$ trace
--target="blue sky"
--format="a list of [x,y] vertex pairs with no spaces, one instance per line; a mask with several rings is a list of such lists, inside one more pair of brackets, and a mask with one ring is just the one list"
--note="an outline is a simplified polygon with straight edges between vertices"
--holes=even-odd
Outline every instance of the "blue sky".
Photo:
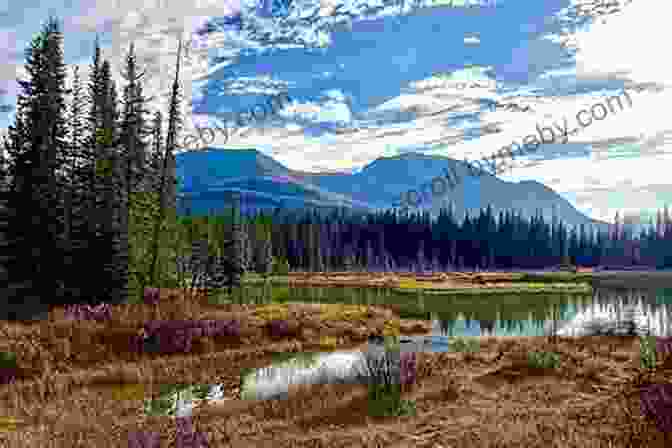
[[[237,112],[285,90],[295,100],[269,121],[226,143],[216,140],[214,146],[256,148],[293,169],[317,171],[356,171],[380,156],[396,155],[410,150],[475,160],[536,132],[536,126],[551,126],[566,119],[571,127],[576,126],[576,114],[627,90],[633,103],[593,123],[563,143],[552,144],[527,157],[516,159],[513,168],[500,177],[513,181],[534,179],[552,188],[590,216],[611,221],[617,209],[623,214],[646,213],[670,203],[666,115],[670,65],[653,49],[669,39],[669,6],[651,0],[619,1],[610,7],[582,0],[484,0],[469,7],[461,0],[442,6],[424,0],[413,6],[411,2],[387,1],[293,0],[285,17],[264,17],[254,1],[198,0],[188,5],[172,0],[51,0],[47,3],[29,0],[0,7],[0,51],[8,62],[0,72],[0,83],[9,92],[4,100],[13,104],[14,78],[20,74],[24,48],[50,11],[64,18],[66,62],[80,65],[84,75],[90,61],[94,32],[101,32],[104,56],[117,66],[132,39],[148,72],[147,94],[157,96],[153,106],[166,110],[166,95],[172,81],[177,36],[190,43],[181,75],[185,96],[186,132],[215,120],[212,113]],[[195,32],[207,22],[240,15],[240,24],[201,37]],[[521,107],[491,107],[494,102]],[[11,112],[0,126],[8,126]]]

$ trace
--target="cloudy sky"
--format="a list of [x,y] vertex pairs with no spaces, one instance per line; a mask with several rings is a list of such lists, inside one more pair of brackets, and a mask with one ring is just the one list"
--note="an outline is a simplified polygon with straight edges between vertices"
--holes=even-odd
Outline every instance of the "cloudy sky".
[[[286,13],[265,14],[255,0],[70,0],[24,0],[19,2],[0,1],[0,55],[6,63],[0,67],[0,86],[7,91],[3,103],[13,104],[25,46],[51,11],[64,21],[66,63],[79,65],[86,76],[96,31],[101,34],[104,57],[110,58],[120,85],[118,68],[130,41],[134,41],[142,64],[147,68],[147,94],[155,97],[154,106],[164,111],[172,79],[178,36],[189,43],[181,76],[185,99],[186,134],[195,126],[216,122],[213,114],[240,112],[276,93],[287,92],[292,99],[276,116],[228,140],[218,134],[213,146],[256,148],[293,169],[316,171],[354,171],[379,157],[414,151],[474,160],[537,132],[535,128],[567,124],[570,131],[578,126],[576,114],[585,109],[582,121],[591,123],[565,139],[560,137],[526,158],[518,157],[502,178],[511,181],[534,179],[552,188],[589,216],[611,221],[615,212],[647,214],[670,202],[667,104],[672,66],[657,50],[670,39],[668,20],[672,7],[661,1],[505,0],[480,0],[469,5],[463,0],[378,1],[292,0]],[[195,32],[208,23],[215,24],[205,36]],[[12,113],[3,112],[2,128],[11,123]]]

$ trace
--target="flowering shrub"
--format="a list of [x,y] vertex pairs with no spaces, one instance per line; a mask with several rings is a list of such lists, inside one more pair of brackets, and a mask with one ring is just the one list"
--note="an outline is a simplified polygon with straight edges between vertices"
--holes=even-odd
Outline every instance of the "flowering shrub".
[[155,305],[158,304],[160,296],[160,292],[158,288],[150,287],[146,288],[145,289],[143,299],[145,304],[151,305]]
[[67,306],[65,310],[66,319],[81,320],[90,320],[103,321],[111,319],[111,308],[109,304],[105,303],[101,303],[101,304],[93,306],[92,305],[78,304]]
[[176,433],[175,446],[178,448],[208,448],[208,444],[207,439],[203,433],[194,431],[192,424],[191,418],[187,416],[188,417],[178,417],[175,419],[176,423]]
[[272,338],[281,338],[291,336],[293,335],[293,332],[289,325],[289,323],[285,320],[273,320],[267,323],[267,327],[270,334]]
[[664,359],[668,357],[672,357],[672,337],[656,337],[656,351],[658,356],[659,354],[661,359]]
[[197,322],[203,329],[203,336],[208,337],[214,337],[219,336],[239,338],[241,334],[241,327],[239,322],[234,320],[205,320]]
[[129,434],[129,448],[160,448],[160,439],[159,434],[155,432],[140,431],[136,431]]
[[180,352],[186,353],[191,351],[193,340],[202,337],[215,337],[222,336],[239,338],[241,331],[239,322],[232,320],[155,320],[147,322],[133,342],[133,350],[138,351],[166,354]]
[[409,386],[415,383],[417,379],[417,356],[415,352],[402,352],[400,360],[400,376],[401,374],[400,382],[402,385]]
[[640,395],[643,413],[647,416],[655,421],[657,427],[664,432],[672,432],[672,384],[654,384],[642,390]]
[[[176,425],[175,438],[175,448],[209,448],[207,439],[203,433],[194,431],[190,417],[177,417],[175,420]],[[129,448],[160,448],[160,437],[158,433],[154,432],[141,431],[137,431],[129,434]]]

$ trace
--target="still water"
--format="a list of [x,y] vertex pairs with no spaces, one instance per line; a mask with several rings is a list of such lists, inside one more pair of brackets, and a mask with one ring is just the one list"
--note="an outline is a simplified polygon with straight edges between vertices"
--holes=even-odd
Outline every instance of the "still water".
[[[598,334],[650,334],[656,336],[672,336],[672,288],[642,289],[595,289],[591,295],[541,294],[509,296],[495,295],[469,296],[432,296],[396,294],[388,289],[358,288],[274,287],[270,297],[248,286],[247,297],[260,303],[267,300],[365,304],[389,303],[401,306],[409,316],[416,318],[431,318],[434,326],[429,334],[401,338],[400,351],[450,351],[452,346],[449,342],[456,336],[475,338],[491,335],[502,336],[542,336],[552,334],[571,336]],[[280,355],[278,361],[266,367],[252,371],[241,372],[241,399],[267,399],[287,396],[290,385],[335,382],[356,382],[355,373],[361,372],[365,354],[381,349],[379,345],[371,343],[359,350]],[[222,400],[220,385],[168,386],[160,399],[147,402],[146,409],[148,413],[181,416],[188,415],[199,400]]]

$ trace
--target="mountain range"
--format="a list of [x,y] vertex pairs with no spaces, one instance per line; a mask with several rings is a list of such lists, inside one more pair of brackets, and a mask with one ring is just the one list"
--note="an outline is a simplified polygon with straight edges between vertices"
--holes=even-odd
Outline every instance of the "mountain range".
[[454,189],[443,196],[433,196],[431,201],[421,203],[418,208],[436,214],[442,206],[447,207],[451,202],[456,216],[462,217],[466,211],[472,216],[489,204],[496,213],[509,209],[517,210],[529,218],[539,210],[548,221],[554,216],[568,224],[594,226],[606,231],[608,224],[591,218],[581,213],[564,198],[547,186],[535,181],[507,182],[487,173],[474,178],[462,162],[451,158],[414,153],[378,158],[356,173],[309,173],[289,169],[274,159],[254,149],[229,149],[205,148],[197,151],[189,151],[176,154],[176,173],[178,180],[178,214],[202,215],[228,207],[233,193],[241,194],[243,207],[247,210],[281,207],[290,209],[303,208],[329,209],[339,207],[362,211],[372,211],[389,209],[399,206],[401,193],[413,189],[437,176],[442,176],[445,170],[454,170],[462,181]]

